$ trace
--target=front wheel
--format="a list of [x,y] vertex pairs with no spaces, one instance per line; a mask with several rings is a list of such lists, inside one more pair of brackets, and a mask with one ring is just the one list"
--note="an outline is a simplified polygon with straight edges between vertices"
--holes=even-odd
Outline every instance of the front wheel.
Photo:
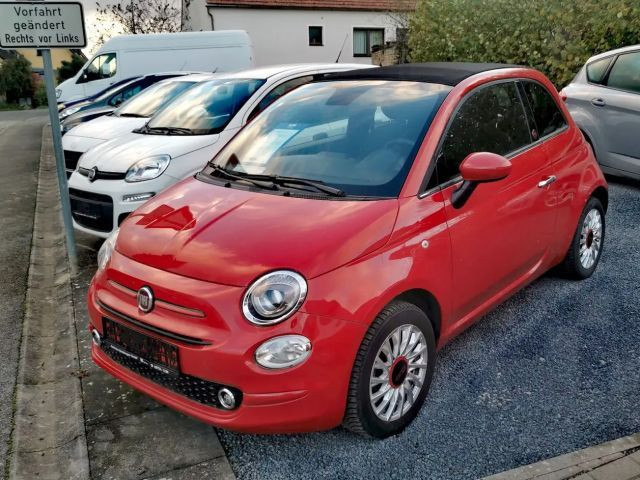
[[605,237],[605,218],[604,209],[601,202],[596,197],[591,197],[588,201],[583,211],[581,216],[569,250],[563,263],[563,270],[569,277],[580,280],[590,277],[594,272],[600,259],[601,254]]
[[415,418],[421,407],[428,392],[435,365],[435,337],[432,325],[426,314],[414,304],[402,301],[394,301],[380,313],[364,337],[354,364],[343,425],[350,430],[361,435],[383,438],[399,433]]

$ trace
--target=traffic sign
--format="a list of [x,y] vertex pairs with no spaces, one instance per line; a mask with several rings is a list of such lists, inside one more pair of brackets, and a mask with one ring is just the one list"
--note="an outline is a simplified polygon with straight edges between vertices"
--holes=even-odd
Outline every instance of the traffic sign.
[[86,46],[86,37],[82,4],[78,2],[14,2],[0,2],[0,48],[82,48]]

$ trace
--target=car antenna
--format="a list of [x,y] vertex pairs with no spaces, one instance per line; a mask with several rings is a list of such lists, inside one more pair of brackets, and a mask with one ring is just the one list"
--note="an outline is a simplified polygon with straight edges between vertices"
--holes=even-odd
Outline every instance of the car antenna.
[[339,63],[340,58],[345,45],[348,38],[349,34],[347,33],[344,40],[337,58],[335,63]]

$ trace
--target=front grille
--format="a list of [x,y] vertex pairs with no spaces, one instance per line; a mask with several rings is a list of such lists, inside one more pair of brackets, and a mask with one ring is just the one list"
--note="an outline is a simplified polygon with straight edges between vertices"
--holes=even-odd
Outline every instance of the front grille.
[[109,172],[97,170],[82,168],[82,167],[77,170],[82,176],[89,177],[93,174],[93,178],[90,178],[91,181],[100,180],[122,180],[126,178],[126,173],[114,172]]
[[[109,357],[119,364],[139,375],[176,393],[202,404],[219,408],[217,397],[218,390],[226,386],[184,374],[174,375],[165,373],[140,362],[106,346],[102,351],[106,353]],[[234,392],[236,400],[236,409],[242,401],[242,393],[237,389],[230,387],[226,387]]]
[[79,160],[82,155],[82,152],[77,152],[68,150],[64,150],[65,167],[67,172],[67,177],[68,179],[76,168]]
[[75,221],[83,227],[102,232],[110,232],[113,228],[113,201],[111,197],[104,195],[69,188],[69,192],[72,215]]

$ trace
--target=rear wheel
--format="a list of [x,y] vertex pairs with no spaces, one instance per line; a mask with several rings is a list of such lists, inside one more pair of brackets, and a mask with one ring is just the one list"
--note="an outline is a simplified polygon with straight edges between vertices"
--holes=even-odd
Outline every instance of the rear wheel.
[[394,301],[379,314],[364,338],[354,364],[343,425],[350,430],[362,435],[383,438],[399,433],[415,418],[428,392],[435,364],[435,338],[432,325],[426,314],[414,304],[402,301]]
[[585,279],[589,277],[594,273],[601,256],[605,235],[605,218],[604,209],[601,202],[596,198],[592,196],[587,203],[583,211],[581,216],[569,250],[563,264],[563,270],[570,277],[576,279]]

